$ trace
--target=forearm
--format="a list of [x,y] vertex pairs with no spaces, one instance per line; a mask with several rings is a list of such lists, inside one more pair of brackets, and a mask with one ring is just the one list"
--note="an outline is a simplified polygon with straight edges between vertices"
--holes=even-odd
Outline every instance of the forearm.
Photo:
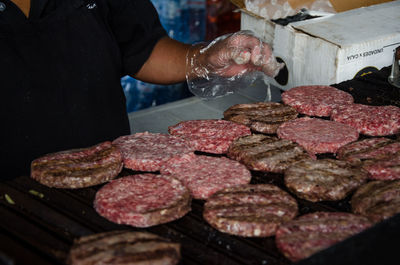
[[[185,81],[188,76],[188,85],[193,87],[198,80],[202,85],[198,88],[202,91],[206,90],[214,93],[220,86],[220,79],[213,77],[224,77],[226,82],[230,82],[240,78],[250,72],[259,71],[264,73],[272,77],[276,76],[283,65],[277,62],[268,44],[264,43],[250,32],[246,31],[241,31],[233,34],[229,34],[219,37],[206,46],[200,44],[193,46],[188,44],[184,44],[167,37],[158,41],[148,59],[139,71],[133,76],[137,79],[147,82],[162,84],[171,84]],[[209,83],[213,79],[217,80],[215,84]],[[205,83],[204,80],[210,81]]]
[[191,46],[191,45],[181,43],[170,38],[167,37],[160,40],[155,46],[149,58],[142,67],[139,72],[134,75],[134,78],[147,82],[162,84],[170,84],[185,81],[186,77],[186,55]]

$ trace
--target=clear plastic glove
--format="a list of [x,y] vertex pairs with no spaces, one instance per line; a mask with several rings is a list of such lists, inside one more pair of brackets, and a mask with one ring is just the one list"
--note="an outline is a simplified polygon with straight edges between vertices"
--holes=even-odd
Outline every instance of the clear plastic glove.
[[197,96],[204,98],[213,98],[223,96],[232,93],[238,89],[249,86],[261,75],[265,74],[271,77],[275,77],[283,66],[283,64],[277,62],[269,45],[263,42],[250,31],[240,31],[233,34],[224,35],[217,38],[209,44],[198,44],[193,46],[189,51],[187,55],[186,70],[186,76],[189,90]]

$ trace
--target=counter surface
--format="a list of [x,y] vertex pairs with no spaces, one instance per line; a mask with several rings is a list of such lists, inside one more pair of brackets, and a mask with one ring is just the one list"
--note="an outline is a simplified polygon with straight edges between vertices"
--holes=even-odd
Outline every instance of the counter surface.
[[223,117],[223,111],[235,104],[257,102],[268,100],[276,102],[280,101],[280,90],[276,87],[270,86],[270,91],[265,84],[258,80],[254,85],[246,89],[239,90],[237,93],[232,94],[212,100],[206,100],[195,97],[188,98],[174,102],[130,113],[129,118],[132,133],[147,131],[157,133],[167,133],[168,126],[170,126],[184,120],[203,119],[219,119]]

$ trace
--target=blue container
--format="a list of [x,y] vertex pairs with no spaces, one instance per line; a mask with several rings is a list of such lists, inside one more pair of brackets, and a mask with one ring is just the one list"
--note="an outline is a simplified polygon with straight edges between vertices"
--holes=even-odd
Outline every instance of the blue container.
[[138,83],[139,81],[129,76],[125,76],[121,79],[121,83],[126,99],[126,107],[128,113],[149,107],[153,104],[153,92],[155,90],[151,87],[143,86],[142,84]]
[[136,92],[136,80],[129,76],[125,76],[121,78],[121,85],[123,89],[125,95],[126,101],[126,105],[127,111],[128,113],[134,111],[136,103],[136,96],[135,98]]
[[187,27],[183,30],[185,34],[185,38],[184,42],[193,44],[204,41],[206,34],[206,0],[181,0],[182,12],[182,20],[184,25]]
[[167,1],[154,0],[151,2],[155,3],[155,6],[159,14],[160,19],[161,23],[166,30],[169,36],[174,39],[180,41],[184,41],[185,33],[184,35],[183,28],[182,17],[181,0],[167,0]]

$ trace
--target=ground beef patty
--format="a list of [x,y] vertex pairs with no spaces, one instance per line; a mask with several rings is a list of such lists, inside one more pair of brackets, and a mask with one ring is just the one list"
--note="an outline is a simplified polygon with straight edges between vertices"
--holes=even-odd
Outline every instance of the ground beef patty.
[[293,107],[300,113],[312,116],[326,117],[331,115],[332,110],[339,106],[344,105],[352,104],[354,101],[353,97],[349,93],[340,90],[331,86],[325,86],[314,85],[310,86],[303,86],[295,87],[289,90],[282,93],[281,98],[284,103]]
[[145,132],[143,133],[138,133],[131,135],[122,136],[113,141],[113,144],[119,148],[123,157],[124,166],[133,170],[142,171],[151,171],[149,172],[159,171],[161,165],[171,158],[177,156],[182,156],[182,155],[194,152],[194,148],[190,147],[184,139],[166,134]]
[[205,204],[203,215],[207,222],[216,229],[222,232],[240,236],[251,237],[262,237],[273,236],[276,230],[279,225],[292,219],[297,215],[298,208],[296,200],[287,193],[276,186],[265,184],[259,184],[257,185],[243,185],[221,190],[217,192],[209,198]]
[[170,134],[182,137],[187,140],[190,145],[198,151],[199,151],[217,154],[222,154],[226,153],[231,142],[241,136],[250,135],[251,133],[250,129],[246,126],[229,121],[223,120],[190,120],[181,122],[173,126],[167,127]]
[[365,216],[373,222],[378,222],[382,220],[390,217],[400,212],[400,180],[395,180],[393,181],[373,181],[366,184],[360,187],[355,193],[352,197],[351,202],[353,212]]
[[290,166],[284,173],[284,180],[286,187],[300,198],[314,202],[321,201],[334,201],[343,199],[351,192],[366,182],[368,178],[368,172],[364,170],[359,166],[355,166],[345,161],[330,159],[320,159],[316,160],[304,160]]
[[228,157],[239,161],[248,167],[249,169],[257,171],[281,173],[290,165],[300,160],[310,158],[309,154],[301,147],[297,144],[289,140],[285,140],[275,137],[258,134],[253,134],[253,135],[241,137],[235,140],[230,146],[227,153]]
[[326,153],[335,153],[337,149],[346,144],[357,140],[359,136],[357,130],[347,125],[332,121],[315,118],[304,117],[283,123],[278,129],[277,133],[280,139],[287,139],[297,143],[312,154]]
[[286,257],[292,261],[297,261],[306,258],[319,251],[329,247],[341,241],[370,227],[371,225],[367,218],[350,213],[340,212],[316,212],[301,216],[282,225],[279,228],[276,232],[276,244],[278,248]]
[[396,156],[389,159],[387,161],[383,160],[380,161],[370,165],[366,164],[364,167],[370,174],[370,178],[372,179],[383,180],[389,180],[400,179],[400,156],[397,154]]
[[359,133],[371,136],[382,136],[395,134],[400,132],[400,108],[395,106],[373,106],[358,104],[350,104],[352,105],[342,106],[333,111],[331,117],[332,120],[346,124],[358,130]]
[[223,157],[217,157],[191,154],[180,158],[173,158],[161,167],[160,174],[168,174],[178,179],[188,187],[191,192],[191,195],[196,199],[206,199],[218,190],[242,184],[248,184],[251,179],[251,173],[245,166],[236,161]]
[[260,102],[256,103],[242,104],[237,104],[232,106],[226,110],[223,114],[225,119],[241,124],[248,126],[252,131],[269,134],[274,134],[279,126],[281,124],[286,121],[291,120],[296,118],[298,114],[295,109],[287,105],[279,103],[273,102]]
[[348,144],[340,148],[337,153],[337,157],[355,164],[360,164],[369,172],[369,176],[371,179],[386,180],[400,179],[400,141],[382,137],[383,138],[369,138]]
[[125,177],[114,180],[102,187],[96,194],[94,202],[94,206],[97,212],[102,216],[113,222],[120,224],[126,224],[137,227],[148,227],[172,221],[185,215],[191,208],[191,199],[189,190],[178,180],[170,176],[150,174],[139,174]]
[[56,153],[48,154],[32,161],[31,166],[31,177],[46,186],[60,188],[81,188],[95,185],[103,183],[115,178],[119,174],[122,169],[122,156],[118,149],[112,146],[111,142],[107,141],[88,148],[69,150]]
[[146,264],[159,265],[173,265],[178,263],[180,259],[180,244],[171,242],[168,240],[153,234],[145,232],[127,231],[113,231],[84,236],[78,239],[75,239],[73,245],[70,250],[67,260],[67,264],[72,265],[112,264],[117,264],[142,265]]

